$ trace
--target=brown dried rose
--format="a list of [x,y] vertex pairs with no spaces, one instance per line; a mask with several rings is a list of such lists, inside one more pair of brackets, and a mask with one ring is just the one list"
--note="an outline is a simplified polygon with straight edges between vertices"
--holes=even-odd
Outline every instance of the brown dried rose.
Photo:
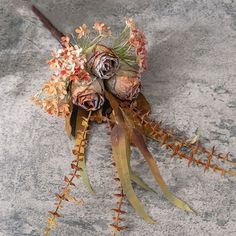
[[127,74],[125,75],[116,75],[107,81],[106,82],[106,86],[107,88],[111,93],[117,97],[122,100],[130,100],[130,101],[136,98],[140,92],[141,88],[141,84],[140,80],[137,75],[137,74],[127,72]]
[[104,95],[103,97],[104,90],[102,82],[100,79],[95,79],[91,84],[87,85],[81,85],[78,81],[74,81],[72,85],[72,100],[73,104],[77,105],[85,109],[85,110],[92,111],[98,110],[103,105],[104,101]]
[[113,52],[113,51],[105,46],[99,44],[95,46],[92,57],[88,60],[87,65],[88,69],[97,77],[103,79],[108,79],[112,77],[115,74],[119,67],[119,59]]

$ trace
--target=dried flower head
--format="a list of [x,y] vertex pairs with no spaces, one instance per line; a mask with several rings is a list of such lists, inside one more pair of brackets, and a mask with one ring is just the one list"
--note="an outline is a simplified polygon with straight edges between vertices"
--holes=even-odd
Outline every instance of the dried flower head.
[[129,18],[125,17],[125,21],[127,26],[132,29],[135,29],[136,27],[136,25],[133,19],[131,18]]
[[99,78],[104,79],[108,79],[112,77],[115,74],[119,67],[119,58],[115,55],[111,49],[103,45],[96,45],[96,47],[94,49],[93,54],[87,63],[87,66],[88,68],[91,72],[92,73]]
[[96,79],[90,84],[85,86],[81,86],[81,84],[75,81],[72,85],[72,101],[74,104],[79,106],[86,110],[90,111],[94,111],[100,109],[104,102],[104,97],[103,95],[104,91],[102,81],[98,80],[100,79]]
[[77,38],[79,39],[89,34],[90,32],[90,31],[87,26],[88,25],[84,24],[83,25],[75,29],[75,31],[77,34]]
[[141,90],[141,82],[137,74],[132,75],[134,76],[122,76],[116,75],[110,79],[111,80],[106,81],[106,85],[110,92],[117,97],[122,100],[128,100],[130,101],[136,98],[139,94]]
[[99,22],[96,22],[93,27],[93,29],[99,33],[99,35],[103,36],[104,37],[110,37],[112,33],[111,32],[110,27],[109,27],[103,23]]

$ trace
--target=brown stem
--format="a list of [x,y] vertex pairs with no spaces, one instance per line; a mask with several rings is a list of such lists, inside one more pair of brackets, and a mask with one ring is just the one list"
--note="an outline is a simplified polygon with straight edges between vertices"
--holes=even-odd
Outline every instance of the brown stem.
[[32,5],[32,10],[38,17],[45,27],[50,31],[54,38],[56,38],[61,44],[61,37],[66,36],[63,33],[58,30],[44,14],[39,10],[36,6]]

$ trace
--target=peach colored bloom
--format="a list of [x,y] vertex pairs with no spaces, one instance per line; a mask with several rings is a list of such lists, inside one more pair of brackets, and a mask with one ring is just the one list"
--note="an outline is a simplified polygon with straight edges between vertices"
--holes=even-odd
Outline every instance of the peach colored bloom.
[[128,42],[129,40],[130,45],[134,47],[135,49],[136,54],[137,58],[137,62],[139,67],[139,71],[140,73],[144,71],[146,69],[147,65],[147,54],[146,47],[147,41],[145,36],[141,31],[136,28],[135,24],[132,19],[127,19],[126,22],[127,25],[130,29],[130,36]]
[[61,37],[61,43],[64,47],[68,48],[70,45],[70,38],[68,36],[65,36]]
[[57,109],[58,103],[56,99],[48,99],[46,100],[42,100],[42,108],[47,112],[52,115],[57,115],[58,113],[58,107]]
[[129,28],[133,29],[137,28],[136,27],[135,23],[132,18],[125,18],[126,24]]
[[49,81],[43,85],[43,90],[47,92],[49,95],[53,95],[57,94],[57,90],[55,86],[54,87],[54,82],[50,81]]
[[96,22],[93,27],[94,30],[98,32],[101,36],[106,37],[112,36],[111,35],[110,27],[109,27],[103,23],[97,22]]
[[77,38],[79,39],[89,34],[90,32],[90,31],[87,26],[88,25],[84,24],[83,25],[75,29],[75,31],[77,34]]
[[68,115],[70,113],[69,108],[69,104],[64,104],[66,103],[62,104],[59,104],[58,107],[58,116],[61,117],[66,117],[66,115]]

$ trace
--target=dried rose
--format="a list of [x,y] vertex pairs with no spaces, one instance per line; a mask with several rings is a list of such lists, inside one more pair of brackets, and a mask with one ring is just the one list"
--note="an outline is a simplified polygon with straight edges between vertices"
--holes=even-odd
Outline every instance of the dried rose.
[[117,97],[122,100],[132,100],[136,98],[140,92],[141,88],[141,83],[136,73],[130,71],[126,71],[126,74],[116,75],[110,79],[106,81],[106,86],[109,91]]
[[108,79],[112,77],[115,74],[119,67],[119,58],[114,54],[112,50],[102,45],[96,45],[93,51],[93,53],[92,57],[88,60],[87,65],[88,68],[91,72],[93,74],[97,77],[103,79]]
[[98,79],[95,79],[91,84],[85,85],[80,85],[82,84],[76,81],[73,81],[72,86],[72,101],[74,104],[79,106],[85,109],[85,110],[92,111],[98,110],[102,106],[104,102],[104,98],[103,93],[104,91],[102,82]]

